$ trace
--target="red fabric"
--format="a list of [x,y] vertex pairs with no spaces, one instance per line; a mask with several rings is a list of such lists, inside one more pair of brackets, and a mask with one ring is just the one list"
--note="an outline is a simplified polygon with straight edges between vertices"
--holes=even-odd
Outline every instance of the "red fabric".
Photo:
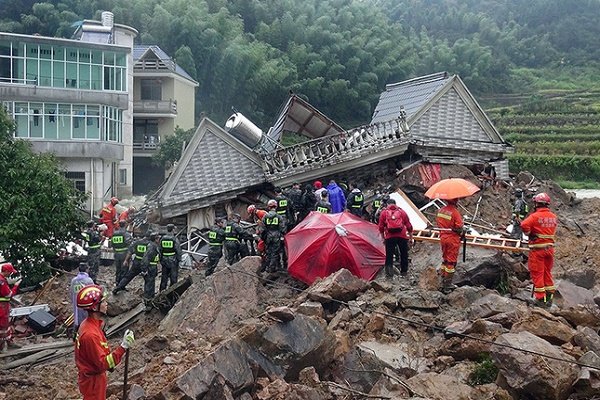
[[[288,258],[288,271],[291,276],[311,285],[318,277],[325,277],[343,268],[347,269],[356,276],[366,280],[372,280],[385,262],[385,247],[379,233],[377,226],[347,212],[332,214],[325,214],[313,211],[284,237]],[[340,236],[336,231],[336,224],[346,230],[347,236]]]
[[119,215],[118,219],[119,223],[121,221],[129,222],[129,210],[125,210]]
[[[443,263],[448,266],[451,267],[455,266],[458,260],[458,255],[460,250],[461,236],[457,231],[463,228],[463,221],[461,215],[454,204],[449,204],[437,211],[436,220],[436,224],[440,229],[447,229],[440,231],[440,241],[442,253]],[[454,268],[448,268],[451,270]]]
[[[381,212],[378,225],[380,233],[384,236],[385,240],[386,239],[394,237],[398,237],[406,239],[409,239],[411,232],[412,234],[413,229],[408,216],[405,211],[393,204],[389,205]],[[392,215],[395,215],[402,219],[404,227],[401,232],[390,232],[388,229],[388,219],[392,217]]]
[[103,234],[105,237],[110,238],[112,237],[114,229],[114,223],[117,218],[117,213],[116,209],[114,205],[110,203],[103,207],[100,213],[100,222],[107,225],[107,230],[104,231]]
[[544,249],[531,249],[529,253],[528,266],[534,287],[534,295],[536,299],[541,300],[545,299],[546,294],[555,293],[555,288],[552,275],[552,270],[554,262],[554,247],[549,247]]
[[111,354],[114,361],[114,365],[118,365],[125,352],[124,348],[119,346],[111,353],[104,333],[102,330],[102,321],[94,318],[88,317],[83,322],[79,328],[75,345],[75,360],[79,372],[78,381],[79,388],[84,400],[105,400],[107,381],[106,371],[111,369],[107,357]]
[[425,196],[431,199],[436,199],[436,198],[449,200],[461,198],[470,196],[480,190],[478,186],[462,178],[451,178],[447,179],[444,179],[434,184],[425,192]]
[[[5,341],[10,341],[12,338],[12,330],[10,327],[10,300],[8,301],[0,301],[0,342]],[[14,285],[11,289],[4,275],[0,274],[0,297],[2,298],[9,299],[17,293],[18,289],[18,285]]]
[[553,236],[555,235],[558,222],[556,215],[550,211],[547,207],[541,207],[537,209],[521,222],[521,227],[524,233],[529,236],[534,236],[529,239],[529,246],[534,245],[553,244],[555,240],[554,238],[545,238],[537,237],[538,235]]

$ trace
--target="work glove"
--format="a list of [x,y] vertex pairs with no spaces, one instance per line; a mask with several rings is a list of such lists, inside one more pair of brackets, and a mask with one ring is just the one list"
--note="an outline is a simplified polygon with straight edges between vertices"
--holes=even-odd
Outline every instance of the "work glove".
[[22,279],[21,278],[17,276],[18,277],[7,277],[6,280],[9,285],[16,285],[18,281],[20,283]]
[[135,344],[135,339],[133,331],[129,329],[127,329],[124,334],[123,339],[121,345],[123,348],[128,349],[133,346],[134,342]]
[[141,270],[141,274],[142,276],[146,276],[148,274],[148,270],[146,268],[145,270]]

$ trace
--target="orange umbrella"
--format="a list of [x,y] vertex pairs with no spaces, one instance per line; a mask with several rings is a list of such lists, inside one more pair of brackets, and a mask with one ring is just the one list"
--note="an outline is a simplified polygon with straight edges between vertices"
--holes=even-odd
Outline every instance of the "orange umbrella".
[[430,187],[424,195],[434,200],[437,198],[446,200],[462,198],[470,196],[480,190],[478,186],[462,178],[452,178],[441,180]]

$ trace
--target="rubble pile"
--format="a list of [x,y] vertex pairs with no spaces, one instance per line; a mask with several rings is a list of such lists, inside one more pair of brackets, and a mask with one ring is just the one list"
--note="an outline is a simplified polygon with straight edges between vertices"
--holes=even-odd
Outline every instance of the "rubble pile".
[[[600,395],[600,320],[600,285],[596,263],[600,259],[598,214],[600,199],[578,201],[552,182],[541,182],[523,172],[510,184],[486,189],[480,197],[477,223],[495,230],[503,230],[511,218],[511,196],[515,187],[525,188],[528,198],[541,191],[549,192],[560,220],[556,250],[557,306],[547,310],[531,306],[531,290],[524,256],[468,247],[466,262],[460,260],[454,282],[459,287],[448,295],[437,290],[437,271],[441,255],[436,243],[416,243],[411,250],[409,275],[388,280],[382,274],[370,282],[361,281],[344,269],[307,287],[282,275],[272,281],[259,278],[260,258],[248,257],[228,268],[221,260],[216,273],[205,279],[201,271],[191,271],[193,282],[166,316],[157,311],[141,315],[130,327],[139,339],[130,357],[130,399],[176,400],[193,399],[229,399],[233,400],[386,398],[393,399],[584,399]],[[72,357],[68,356],[45,363],[3,371],[0,382],[13,399],[77,399],[76,371]],[[70,310],[65,296],[68,278],[62,275],[41,301],[64,314]],[[122,367],[109,375],[109,399],[120,399],[122,388]],[[395,177],[394,184],[411,186],[414,197],[420,193],[418,176],[407,172]],[[442,169],[442,174],[476,179],[470,171],[455,166]],[[480,194],[460,203],[473,215]],[[134,285],[124,296],[138,298],[140,289]],[[103,278],[110,280],[110,268],[102,267]],[[60,339],[38,338],[40,342]]]

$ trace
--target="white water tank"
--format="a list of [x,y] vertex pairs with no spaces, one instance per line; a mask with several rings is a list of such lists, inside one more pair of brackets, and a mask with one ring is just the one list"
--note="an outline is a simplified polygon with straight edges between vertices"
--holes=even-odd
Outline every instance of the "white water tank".
[[240,113],[236,111],[226,122],[225,127],[228,132],[247,146],[253,149],[261,143],[263,139],[263,131],[254,124],[248,119]]
[[105,11],[101,13],[101,17],[102,25],[109,28],[113,28],[114,24],[114,16],[113,12]]

